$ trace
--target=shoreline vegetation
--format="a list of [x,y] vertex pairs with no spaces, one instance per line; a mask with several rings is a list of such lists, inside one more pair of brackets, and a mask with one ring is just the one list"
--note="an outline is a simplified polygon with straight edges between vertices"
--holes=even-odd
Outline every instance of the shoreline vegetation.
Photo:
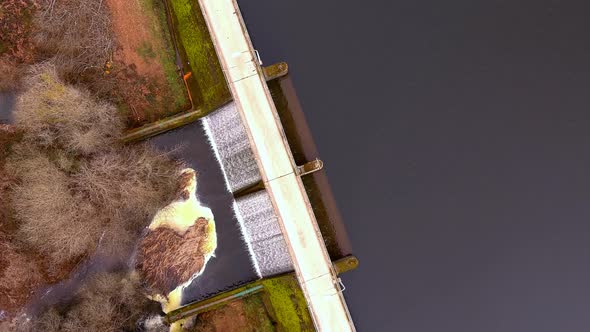
[[191,92],[194,106],[198,105],[206,113],[211,111],[230,101],[232,97],[220,64],[203,15],[196,1],[186,0],[165,0],[169,7],[174,28],[173,30],[181,58],[186,59],[186,63],[183,63],[184,71],[192,73],[186,77],[187,86]]
[[0,90],[16,94],[13,124],[0,125],[0,294],[0,331],[162,331],[160,303],[147,299],[145,282],[134,266],[135,251],[154,215],[182,195],[184,163],[145,143],[125,144],[121,142],[124,131],[189,109],[191,105],[166,20],[164,4],[157,0],[126,1],[122,0],[89,1],[75,0],[5,0],[0,3]]
[[[123,125],[121,118],[112,104],[94,99],[88,92],[60,80],[54,64],[47,62],[31,66],[17,100],[14,112],[15,124],[1,127],[0,140],[3,144],[0,159],[1,196],[0,244],[3,254],[0,260],[0,330],[19,331],[29,325],[31,331],[77,331],[84,326],[87,330],[114,331],[125,330],[130,321],[120,318],[121,312],[133,312],[132,318],[147,313],[145,298],[137,281],[126,296],[117,296],[113,290],[128,282],[130,272],[118,272],[127,270],[137,242],[157,211],[176,199],[179,194],[179,177],[184,167],[183,163],[145,144],[123,145],[120,141]],[[78,290],[70,295],[65,305],[51,306],[42,309],[38,317],[25,324],[21,320],[26,307],[42,288],[65,281],[74,274],[81,278]],[[73,272],[93,258],[103,256],[119,263],[105,267],[104,277],[89,274],[88,279]],[[48,319],[55,328],[44,325],[42,329],[36,324],[48,324]],[[92,289],[99,286],[105,288],[98,293]],[[109,297],[106,302],[100,300],[103,295]],[[94,316],[88,312],[97,309]],[[112,328],[102,327],[108,323]]]
[[98,99],[113,103],[125,121],[126,128],[135,128],[191,109],[191,105],[186,87],[182,77],[172,38],[167,24],[164,4],[158,0],[126,1],[122,0],[89,1],[75,0],[8,0],[0,2],[0,91],[19,91],[28,66],[35,63],[50,61],[54,63],[59,76],[64,82],[82,87]]

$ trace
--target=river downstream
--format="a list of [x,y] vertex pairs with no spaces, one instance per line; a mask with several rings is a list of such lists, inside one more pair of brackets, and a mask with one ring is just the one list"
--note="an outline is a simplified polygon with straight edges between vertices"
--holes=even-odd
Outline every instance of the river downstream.
[[173,154],[184,161],[197,172],[197,197],[200,202],[211,209],[214,215],[217,231],[218,245],[214,256],[208,263],[203,273],[186,288],[183,300],[183,304],[203,299],[221,291],[230,289],[258,278],[252,266],[247,247],[242,237],[238,222],[235,218],[232,207],[233,197],[229,192],[226,187],[220,166],[209,143],[201,121],[198,121],[160,135],[148,140],[152,145],[164,150],[174,150]]
[[13,122],[12,110],[14,106],[15,99],[15,95],[12,93],[0,92],[0,124],[4,123],[4,124]]
[[[251,261],[246,244],[242,238],[241,232],[233,211],[233,196],[227,190],[222,172],[200,121],[198,121],[149,139],[149,143],[165,151],[173,150],[172,154],[176,157],[185,161],[188,167],[195,169],[197,173],[197,196],[200,202],[211,209],[214,215],[217,231],[218,244],[215,254],[208,263],[203,273],[186,288],[183,300],[183,304],[203,299],[221,291],[230,289],[258,278]],[[72,276],[72,280],[68,280],[58,285],[52,285],[37,295],[41,297],[34,306],[34,310],[41,305],[53,304],[67,297],[66,293],[71,292],[81,277],[95,270],[104,270],[102,263],[94,262],[88,262]],[[11,93],[0,93],[0,124],[13,123],[13,112],[16,96]],[[102,257],[101,261],[108,258]]]

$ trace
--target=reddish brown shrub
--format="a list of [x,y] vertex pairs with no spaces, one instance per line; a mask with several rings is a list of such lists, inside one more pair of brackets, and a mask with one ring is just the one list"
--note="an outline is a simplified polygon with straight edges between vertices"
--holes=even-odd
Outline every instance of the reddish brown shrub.
[[35,0],[2,0],[0,3],[0,54],[7,56],[9,60],[19,63],[31,62],[34,58],[34,46],[30,38],[32,30],[31,18],[39,7],[39,1]]
[[45,147],[54,146],[76,154],[88,155],[102,151],[117,143],[121,135],[122,129],[122,122],[114,106],[108,103],[96,101],[85,91],[65,83],[58,77],[54,63],[46,62],[31,67],[27,78],[24,82],[24,90],[17,100],[14,115],[16,124],[26,132],[26,138],[33,144]]
[[60,77],[71,83],[85,83],[101,79],[103,75],[103,70],[106,63],[110,58],[116,44],[114,36],[112,32],[110,15],[104,1],[67,0],[55,1],[47,0],[35,16],[34,22],[38,30],[35,34],[34,41],[41,58],[47,59],[54,58]]
[[66,173],[61,170],[46,156],[39,150],[19,146],[15,154],[9,160],[7,169],[18,177],[19,181],[12,191],[11,196],[11,202],[19,223],[19,238],[36,250],[42,252],[50,258],[53,264],[60,265],[80,257],[85,257],[94,251],[103,231],[103,226],[106,221],[89,201],[71,191],[69,187],[70,182]]
[[150,301],[141,293],[137,274],[113,273],[101,273],[90,278],[76,294],[74,300],[74,305],[61,314],[62,320],[59,331],[69,332],[80,331],[103,331],[107,332],[124,331],[134,331],[138,321],[146,314],[145,309]]
[[12,90],[18,87],[19,80],[22,73],[23,64],[28,63],[32,63],[35,57],[34,45],[31,38],[33,29],[32,18],[39,7],[39,0],[2,0],[0,3],[0,91]]
[[27,302],[40,285],[44,284],[45,280],[38,260],[32,256],[19,251],[6,234],[0,232],[0,269],[0,309],[5,311],[14,316]]
[[5,125],[0,125],[0,231],[12,231],[16,229],[15,221],[13,217],[14,213],[13,209],[9,201],[9,197],[8,193],[10,188],[15,184],[16,179],[14,175],[5,170],[5,161],[10,151],[13,144],[20,140],[21,133],[13,126]]
[[130,225],[138,225],[142,228],[146,226],[153,215],[160,209],[172,201],[176,195],[178,178],[182,165],[172,159],[165,153],[159,152],[146,144],[141,144],[130,146],[125,146],[97,156],[81,163],[78,171],[72,177],[75,190],[81,193],[96,205],[101,211]]
[[71,300],[64,305],[52,307],[35,317],[29,318],[20,317],[10,322],[0,323],[0,331],[17,332],[67,332],[90,331],[112,332],[137,330],[138,323],[149,314],[149,307],[150,301],[141,293],[137,275],[133,273],[100,273],[88,278]]

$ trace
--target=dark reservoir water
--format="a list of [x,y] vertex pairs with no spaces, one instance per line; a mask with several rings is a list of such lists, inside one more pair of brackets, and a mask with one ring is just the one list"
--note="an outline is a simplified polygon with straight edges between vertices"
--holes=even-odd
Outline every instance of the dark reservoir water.
[[175,148],[174,155],[186,161],[189,166],[197,171],[197,196],[200,202],[211,209],[215,218],[218,241],[218,246],[214,255],[208,263],[203,273],[186,288],[183,304],[203,299],[220,291],[227,290],[258,278],[252,266],[248,251],[242,237],[238,222],[235,218],[232,208],[233,197],[226,188],[222,172],[213,151],[209,145],[207,137],[200,121],[160,135],[149,140],[154,146],[167,150]]
[[14,106],[15,99],[15,95],[11,93],[0,92],[0,124],[5,123],[13,123],[12,110]]

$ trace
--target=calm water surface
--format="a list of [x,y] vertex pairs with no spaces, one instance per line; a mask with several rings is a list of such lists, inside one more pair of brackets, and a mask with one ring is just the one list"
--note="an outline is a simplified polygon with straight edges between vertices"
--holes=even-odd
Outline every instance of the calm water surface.
[[12,110],[14,106],[15,96],[13,93],[0,92],[0,123],[11,123],[13,120],[12,114]]

